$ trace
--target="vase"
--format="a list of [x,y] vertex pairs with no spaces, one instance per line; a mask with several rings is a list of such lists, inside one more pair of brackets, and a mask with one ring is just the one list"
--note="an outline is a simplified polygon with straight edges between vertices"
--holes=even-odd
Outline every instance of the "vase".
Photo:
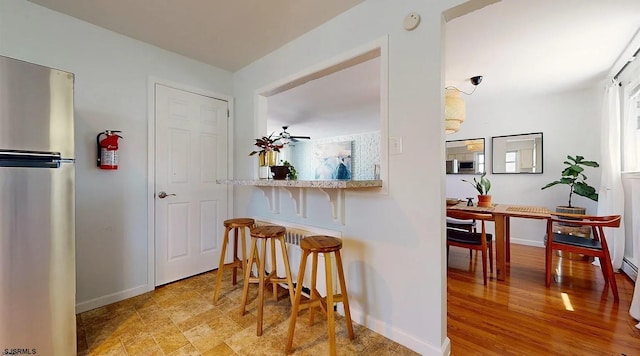
[[266,151],[265,158],[265,162],[267,166],[276,166],[278,161],[278,153],[280,152],[274,151]]
[[490,207],[492,206],[492,202],[491,195],[478,195],[478,204],[476,204],[480,207]]
[[258,166],[261,167],[266,166],[266,152],[264,151],[262,151],[258,153]]
[[270,179],[271,177],[270,167],[276,165],[278,160],[278,151],[261,151],[258,155],[258,169],[259,179]]

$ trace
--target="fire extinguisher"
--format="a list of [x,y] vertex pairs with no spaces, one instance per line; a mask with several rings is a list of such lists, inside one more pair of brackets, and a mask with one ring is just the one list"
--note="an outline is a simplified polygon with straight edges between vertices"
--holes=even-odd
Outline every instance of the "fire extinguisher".
[[[118,139],[123,137],[117,134],[122,131],[114,130],[106,130],[106,131],[99,133],[96,138],[97,146],[97,166],[102,169],[109,170],[118,170]],[[102,135],[106,136],[101,140]]]

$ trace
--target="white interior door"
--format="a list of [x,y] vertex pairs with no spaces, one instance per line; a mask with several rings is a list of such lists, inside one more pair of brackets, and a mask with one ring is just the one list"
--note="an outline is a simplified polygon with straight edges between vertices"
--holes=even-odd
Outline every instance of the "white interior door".
[[156,117],[155,144],[156,149],[155,164],[155,256],[156,262],[155,285],[161,285],[216,268],[219,260],[223,222],[227,217],[227,186],[216,183],[216,179],[227,178],[227,138],[228,102],[214,98],[155,84],[155,113]]

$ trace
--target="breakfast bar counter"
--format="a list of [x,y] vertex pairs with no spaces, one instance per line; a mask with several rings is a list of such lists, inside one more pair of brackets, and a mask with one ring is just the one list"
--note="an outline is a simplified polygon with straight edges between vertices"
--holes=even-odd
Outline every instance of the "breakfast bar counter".
[[340,189],[348,189],[371,188],[382,187],[382,180],[285,180],[263,179],[248,179],[244,180],[240,179],[221,179],[216,181],[217,183],[222,184],[247,186],[270,187],[286,187],[309,188]]
[[238,186],[253,186],[262,190],[269,202],[271,212],[276,213],[280,213],[280,198],[279,189],[284,189],[295,202],[297,214],[302,217],[307,218],[306,195],[307,189],[317,189],[324,193],[330,202],[334,219],[342,224],[345,224],[344,209],[344,190],[364,190],[368,188],[383,188],[382,180],[285,180],[263,179],[218,179],[216,183]]

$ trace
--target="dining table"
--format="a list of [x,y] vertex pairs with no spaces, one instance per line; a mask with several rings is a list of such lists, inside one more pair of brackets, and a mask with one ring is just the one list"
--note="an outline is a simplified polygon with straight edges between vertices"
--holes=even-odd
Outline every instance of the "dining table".
[[503,282],[506,278],[507,271],[506,267],[510,259],[510,230],[511,218],[538,219],[549,219],[552,212],[546,207],[510,204],[494,204],[487,207],[483,207],[475,205],[470,206],[463,202],[453,205],[448,205],[446,209],[454,209],[473,212],[484,213],[490,213],[495,224],[496,270],[496,279]]

